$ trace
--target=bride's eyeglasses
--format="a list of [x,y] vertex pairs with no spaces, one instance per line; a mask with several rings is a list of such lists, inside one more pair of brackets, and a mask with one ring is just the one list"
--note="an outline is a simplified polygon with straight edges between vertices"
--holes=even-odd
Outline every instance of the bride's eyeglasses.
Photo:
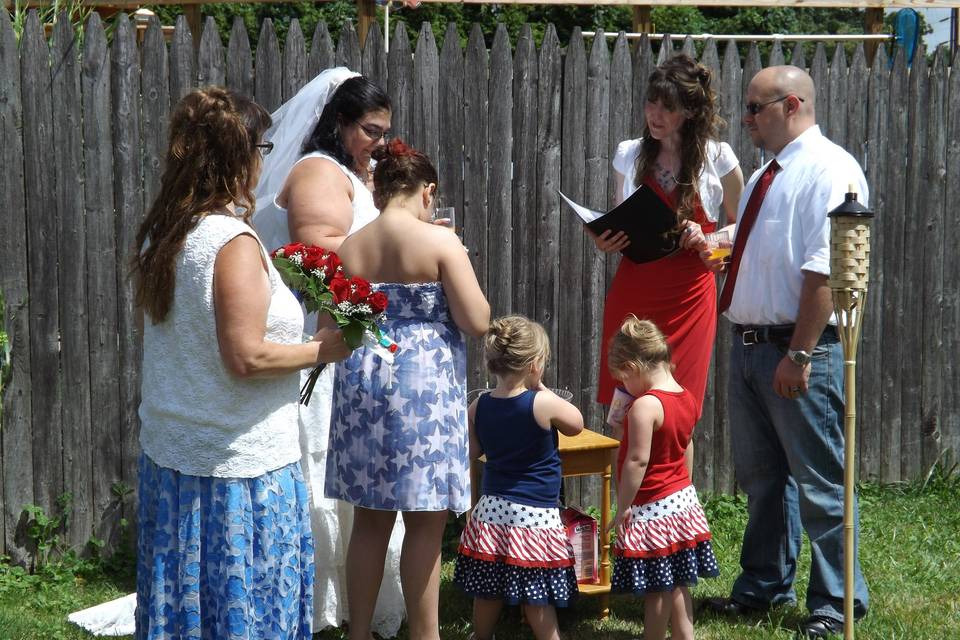
[[378,141],[382,139],[385,141],[389,140],[392,133],[391,129],[383,129],[377,126],[365,124],[358,121],[356,123],[368,138],[373,141]]

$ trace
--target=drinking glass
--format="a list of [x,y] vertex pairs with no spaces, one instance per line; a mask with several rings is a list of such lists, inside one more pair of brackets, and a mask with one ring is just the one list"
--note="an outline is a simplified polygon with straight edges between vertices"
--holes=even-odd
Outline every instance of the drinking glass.
[[456,230],[455,223],[455,207],[451,206],[437,206],[434,210],[433,221],[448,227],[452,230]]
[[728,260],[732,252],[732,240],[730,230],[723,229],[712,233],[705,234],[705,238],[710,252],[710,258],[715,259],[719,259]]

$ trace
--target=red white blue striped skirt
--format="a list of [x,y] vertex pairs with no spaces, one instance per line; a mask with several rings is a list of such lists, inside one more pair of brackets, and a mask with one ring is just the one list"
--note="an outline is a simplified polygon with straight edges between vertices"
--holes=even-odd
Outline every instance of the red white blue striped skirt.
[[469,521],[461,536],[453,581],[471,596],[489,599],[502,599],[508,604],[526,604],[566,606],[577,591],[573,551],[560,518],[558,508],[543,508],[520,504],[495,496],[483,496],[474,508]]
[[693,586],[699,577],[714,577],[719,575],[719,568],[711,546],[711,535],[704,511],[697,497],[695,489],[692,485],[656,501],[633,506],[626,522],[618,528],[614,552],[613,590],[641,595],[647,592],[671,591],[678,586]]

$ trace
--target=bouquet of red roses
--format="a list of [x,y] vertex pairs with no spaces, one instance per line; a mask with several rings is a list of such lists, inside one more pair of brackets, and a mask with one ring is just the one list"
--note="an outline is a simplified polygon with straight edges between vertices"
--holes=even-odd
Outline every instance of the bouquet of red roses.
[[[352,350],[364,344],[390,363],[398,346],[378,328],[388,303],[388,297],[383,292],[373,292],[369,282],[359,277],[348,277],[337,254],[315,246],[307,246],[301,243],[290,243],[275,250],[271,255],[272,261],[285,283],[305,306],[308,312],[327,313],[332,317],[342,332],[344,340]],[[301,390],[301,402],[307,405],[317,379],[326,365],[321,363],[311,373]]]

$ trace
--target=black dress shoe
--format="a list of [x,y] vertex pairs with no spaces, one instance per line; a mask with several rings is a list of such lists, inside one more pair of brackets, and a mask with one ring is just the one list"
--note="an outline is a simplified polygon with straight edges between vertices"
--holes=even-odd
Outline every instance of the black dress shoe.
[[809,617],[803,622],[797,635],[799,638],[810,639],[824,639],[836,634],[841,634],[843,630],[843,623],[832,618],[818,615],[814,615]]
[[704,601],[703,605],[706,610],[715,614],[733,617],[755,615],[764,613],[765,609],[744,604],[731,598],[709,598]]

